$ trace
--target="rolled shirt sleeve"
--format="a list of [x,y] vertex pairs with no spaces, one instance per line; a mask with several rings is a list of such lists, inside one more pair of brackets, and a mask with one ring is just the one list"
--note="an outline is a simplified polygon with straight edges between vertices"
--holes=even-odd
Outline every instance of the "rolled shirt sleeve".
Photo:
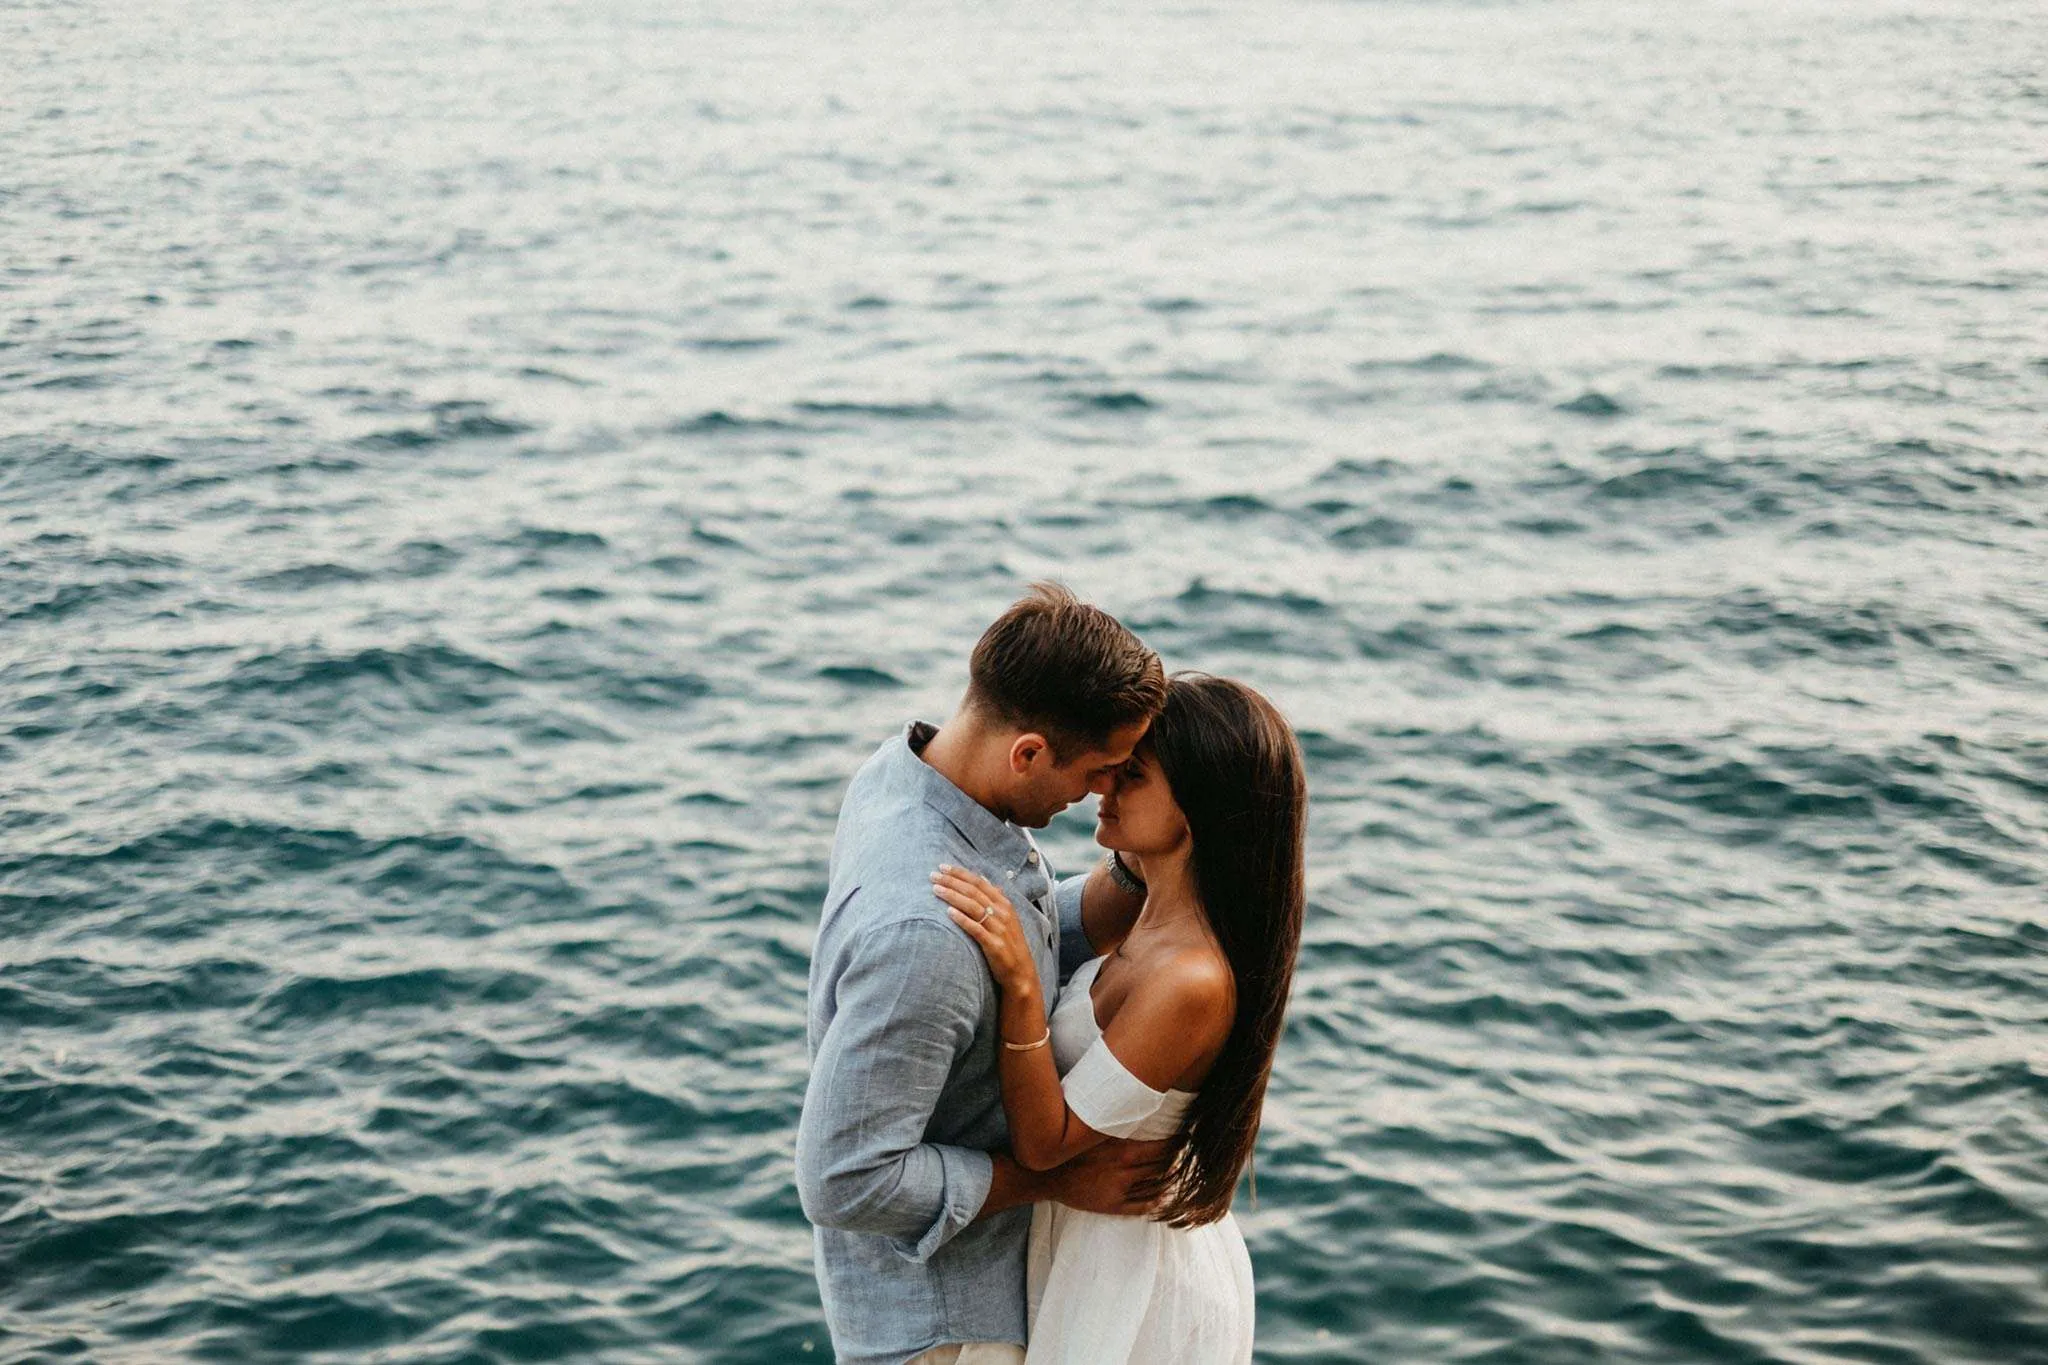
[[847,945],[845,966],[836,979],[833,1014],[816,1049],[797,1134],[797,1186],[805,1215],[820,1226],[885,1237],[904,1258],[922,1263],[971,1223],[987,1199],[994,1171],[989,1153],[925,1141],[924,1134],[955,1062],[973,1044],[988,974],[979,948],[953,927],[931,919],[907,919],[875,926]]
[[1097,955],[1086,936],[1082,915],[1083,896],[1088,878],[1088,873],[1062,878],[1056,885],[1054,892],[1059,928],[1059,961],[1056,972],[1062,985],[1082,963]]

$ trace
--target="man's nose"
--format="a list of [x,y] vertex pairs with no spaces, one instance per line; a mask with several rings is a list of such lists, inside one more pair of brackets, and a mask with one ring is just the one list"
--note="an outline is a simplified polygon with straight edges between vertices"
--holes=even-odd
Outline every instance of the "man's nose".
[[1113,771],[1094,775],[1088,785],[1088,790],[1099,796],[1106,796],[1115,790],[1116,782],[1116,775]]

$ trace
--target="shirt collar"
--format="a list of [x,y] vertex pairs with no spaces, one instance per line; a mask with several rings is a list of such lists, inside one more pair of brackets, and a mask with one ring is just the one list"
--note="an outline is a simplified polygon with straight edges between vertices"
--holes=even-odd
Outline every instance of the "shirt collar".
[[1025,830],[994,815],[921,758],[922,750],[937,732],[937,727],[918,720],[907,725],[902,744],[893,746],[895,765],[924,802],[950,822],[981,856],[1005,864],[1022,862],[1035,845]]

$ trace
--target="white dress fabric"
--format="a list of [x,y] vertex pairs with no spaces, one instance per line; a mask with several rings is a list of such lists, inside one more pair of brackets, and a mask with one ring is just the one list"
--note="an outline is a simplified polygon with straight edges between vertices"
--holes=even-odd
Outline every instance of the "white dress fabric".
[[[1026,1365],[1244,1365],[1253,1358],[1254,1292],[1250,1260],[1234,1215],[1198,1228],[1178,1229],[1143,1218],[1098,1215],[1047,1202],[1034,1205],[1028,1259],[1029,1334]],[[1069,1109],[1090,1127],[1116,1137],[1158,1139],[1176,1132],[1194,1092],[1151,1090],[1123,1067],[1104,1043],[1089,991],[1104,959],[1096,957],[1075,970],[1050,1020],[1051,1044]]]

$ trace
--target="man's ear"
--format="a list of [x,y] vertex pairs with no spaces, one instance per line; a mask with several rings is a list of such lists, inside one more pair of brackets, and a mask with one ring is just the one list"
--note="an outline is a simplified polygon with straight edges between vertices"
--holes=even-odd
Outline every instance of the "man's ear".
[[1048,752],[1050,746],[1043,735],[1033,732],[1027,732],[1017,736],[1010,747],[1008,757],[1013,773],[1021,775],[1027,772],[1037,757]]

